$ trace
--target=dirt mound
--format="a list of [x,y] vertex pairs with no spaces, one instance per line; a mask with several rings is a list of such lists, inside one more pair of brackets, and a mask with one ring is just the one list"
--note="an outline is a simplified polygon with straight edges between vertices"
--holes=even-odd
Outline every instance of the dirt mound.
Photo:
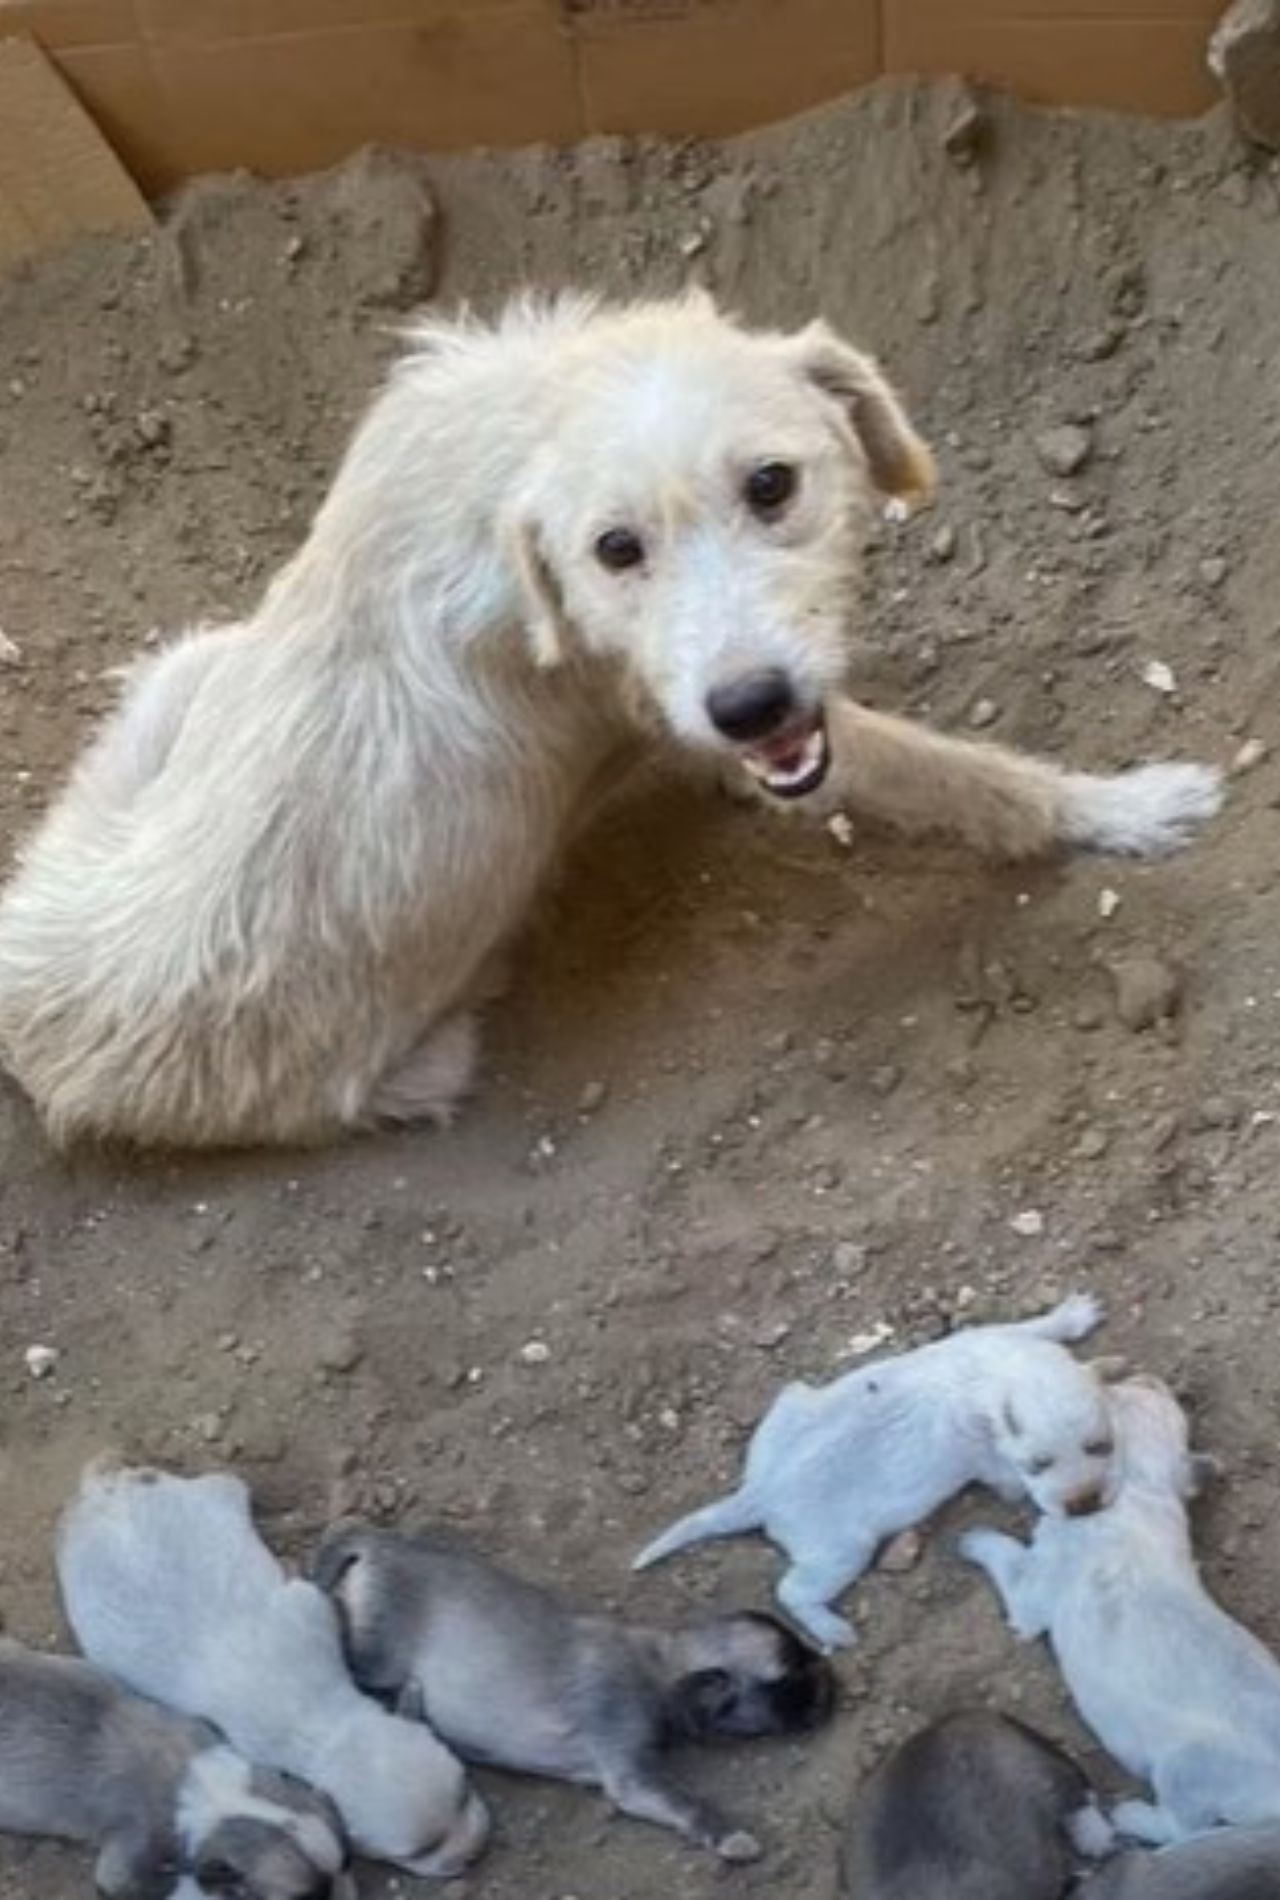
[[[886,358],[942,460],[941,505],[873,550],[861,687],[874,699],[1090,764],[1185,753],[1250,764],[1210,841],[1171,865],[992,874],[956,854],[859,833],[849,845],[656,788],[588,844],[510,1002],[494,1015],[487,1091],[455,1135],[369,1142],[318,1157],[120,1168],[52,1158],[17,1099],[0,1088],[0,1508],[8,1525],[0,1598],[13,1631],[36,1639],[55,1626],[48,1532],[81,1458],[106,1440],[186,1464],[234,1458],[258,1487],[269,1532],[296,1552],[336,1508],[448,1518],[533,1572],[659,1615],[684,1601],[760,1601],[776,1561],[745,1543],[707,1551],[631,1585],[624,1567],[642,1538],[733,1470],[744,1431],[785,1376],[826,1374],[881,1325],[906,1344],[961,1316],[1028,1306],[1071,1283],[1098,1289],[1114,1313],[1106,1339],[1182,1379],[1234,1475],[1204,1514],[1209,1569],[1229,1600],[1279,1643],[1275,1308],[1280,781],[1273,758],[1280,651],[1280,193],[1275,168],[1242,156],[1218,121],[1181,128],[988,106],[979,139],[956,140],[953,91],[892,86],[726,147],[641,142],[414,163],[369,154],[333,175],[281,187],[217,180],[186,195],[150,242],[86,246],[0,284],[0,625],[18,652],[0,657],[0,851],[12,850],[107,699],[107,674],[168,629],[235,611],[297,542],[343,440],[418,298],[489,303],[520,283],[666,289],[697,273],[751,317],[796,323],[820,311]],[[834,1828],[858,1769],[945,1697],[989,1694],[1069,1733],[1051,1671],[1007,1642],[989,1599],[935,1536],[912,1574],[872,1579],[856,1602],[866,1629],[839,1724],[812,1744],[707,1756],[694,1772],[769,1839],[770,1857],[733,1877],[743,1892],[827,1900]],[[721,1893],[715,1866],[568,1790],[501,1785],[502,1835],[478,1879],[489,1897]],[[47,1848],[5,1851],[0,1892],[79,1893],[81,1865]],[[52,1374],[35,1381],[22,1362],[28,1344],[57,1348]]]

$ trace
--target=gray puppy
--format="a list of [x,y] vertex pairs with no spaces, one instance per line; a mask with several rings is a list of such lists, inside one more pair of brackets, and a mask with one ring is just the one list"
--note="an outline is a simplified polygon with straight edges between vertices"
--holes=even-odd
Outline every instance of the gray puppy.
[[0,1639],[0,1829],[81,1842],[99,1849],[94,1878],[101,1893],[127,1900],[353,1900],[355,1889],[346,1868],[347,1852],[336,1810],[303,1783],[247,1763],[209,1725],[177,1715],[128,1692],[84,1660],[36,1653],[11,1640]]
[[1280,1827],[1249,1829],[1223,1827],[1186,1842],[1154,1852],[1138,1850],[1125,1853],[1107,1865],[1079,1891],[1079,1900],[1276,1900],[1280,1893]]
[[761,1850],[753,1837],[674,1783],[659,1756],[673,1740],[782,1734],[814,1727],[831,1713],[835,1683],[829,1666],[774,1618],[745,1612],[668,1630],[630,1624],[572,1608],[548,1591],[505,1573],[455,1540],[433,1535],[411,1537],[349,1525],[330,1532],[314,1558],[310,1575],[338,1604],[351,1669],[359,1686],[411,1708],[465,1760],[602,1787],[620,1811],[673,1829],[729,1861],[755,1858]]
[[913,1736],[877,1768],[859,1795],[841,1851],[841,1886],[854,1900],[1061,1900],[1077,1856],[1105,1853],[1112,1839],[1082,1770],[1056,1746],[1011,1718],[981,1710],[953,1712]]

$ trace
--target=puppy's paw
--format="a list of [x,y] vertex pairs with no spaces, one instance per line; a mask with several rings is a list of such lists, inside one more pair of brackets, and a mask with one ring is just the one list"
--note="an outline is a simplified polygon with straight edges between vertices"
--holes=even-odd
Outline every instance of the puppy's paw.
[[715,1841],[715,1851],[725,1862],[741,1864],[756,1861],[762,1857],[763,1847],[753,1835],[743,1829],[736,1829]]
[[1112,1853],[1116,1845],[1115,1830],[1093,1799],[1067,1817],[1065,1823],[1065,1831],[1072,1846],[1078,1854],[1087,1859],[1103,1859]]
[[1097,1296],[1083,1292],[1070,1295],[1061,1302],[1048,1317],[1054,1324],[1054,1337],[1064,1342],[1076,1342],[1088,1336],[1100,1326],[1105,1316],[1104,1308]]
[[1161,763],[1139,767],[1110,778],[1071,773],[1063,786],[1062,831],[1065,840],[1082,848],[1102,853],[1150,858],[1164,855],[1183,847],[1197,830],[1220,811],[1224,796],[1223,774],[1215,768],[1193,763]]
[[840,1649],[856,1648],[859,1640],[857,1631],[850,1621],[823,1606],[808,1606],[802,1611],[792,1610],[791,1615],[824,1655]]
[[985,1570],[989,1569],[993,1562],[998,1561],[1000,1552],[1013,1542],[1001,1532],[978,1526],[965,1532],[956,1541],[956,1551],[963,1561]]

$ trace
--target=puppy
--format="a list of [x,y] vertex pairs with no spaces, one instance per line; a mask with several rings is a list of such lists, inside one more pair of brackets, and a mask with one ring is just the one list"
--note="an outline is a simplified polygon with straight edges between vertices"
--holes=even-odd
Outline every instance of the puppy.
[[1080,1889],[1078,1900],[1276,1900],[1280,1892],[1280,1827],[1254,1829],[1224,1828],[1154,1853],[1136,1850],[1119,1856]]
[[248,1764],[207,1724],[176,1715],[124,1690],[85,1661],[36,1653],[16,1642],[0,1639],[0,1829],[85,1843],[99,1850],[94,1876],[100,1893],[126,1900],[196,1900],[354,1900],[355,1886],[346,1870],[346,1849],[337,1813],[322,1796],[283,1775]]
[[1086,1776],[1067,1755],[1032,1730],[1005,1716],[975,1709],[945,1716],[909,1739],[878,1768],[859,1795],[841,1852],[841,1887],[852,1900],[1060,1900],[1072,1869],[1073,1856],[1105,1853],[1111,1834],[1097,1809]]
[[1044,1316],[1021,1323],[968,1328],[910,1353],[864,1365],[822,1388],[794,1382],[781,1392],[750,1441],[742,1485],[735,1493],[682,1519],[643,1550],[633,1567],[641,1569],[696,1541],[760,1529],[788,1553],[793,1563],[777,1587],[778,1602],[824,1648],[853,1643],[853,1627],[826,1606],[868,1568],[884,1538],[922,1520],[971,1482],[987,1483],[1009,1499],[1029,1494],[1044,1511],[1069,1514],[1090,1512],[1108,1500],[1113,1480],[1111,1426],[1099,1373],[1079,1363],[1058,1342],[1082,1339],[1099,1324],[1101,1309],[1089,1296],[1073,1296]]
[[550,1592],[506,1573],[454,1541],[431,1535],[411,1537],[356,1527],[336,1530],[319,1547],[310,1575],[339,1605],[352,1671],[361,1687],[384,1696],[405,1697],[464,1759],[602,1787],[621,1812],[668,1827],[729,1860],[752,1859],[761,1851],[753,1837],[677,1786],[659,1759],[665,1745],[681,1740],[788,1733],[818,1725],[831,1713],[835,1688],[829,1667],[772,1618],[745,1613],[664,1631],[572,1609]]
[[115,1468],[91,1465],[59,1528],[58,1571],[69,1620],[85,1655],[140,1692],[216,1724],[244,1755],[300,1776],[333,1798],[355,1849],[419,1875],[446,1876],[459,1872],[483,1849],[488,1832],[487,1813],[455,1757],[429,1731],[399,1719],[356,1691],[345,1666],[336,1615],[320,1589],[300,1579],[289,1581],[252,1526],[248,1490],[238,1478],[215,1474],[191,1480],[149,1470]]
[[1088,1520],[1044,1519],[1029,1547],[993,1530],[973,1530],[960,1541],[961,1553],[986,1571],[1003,1600],[1012,1628],[1026,1639],[1046,1633],[1080,1713],[1105,1746],[1131,1773],[1152,1783],[1156,1802],[1125,1801],[1112,1816],[1120,1832],[1152,1844],[1172,1843],[1221,1824],[1244,1826],[1280,1825],[1280,1666],[1263,1645],[1212,1600],[1199,1580],[1185,1507],[1215,1468],[1213,1461],[1189,1452],[1187,1420],[1169,1390],[1155,1379],[1134,1378],[1111,1396],[1123,1476],[1111,1508]]

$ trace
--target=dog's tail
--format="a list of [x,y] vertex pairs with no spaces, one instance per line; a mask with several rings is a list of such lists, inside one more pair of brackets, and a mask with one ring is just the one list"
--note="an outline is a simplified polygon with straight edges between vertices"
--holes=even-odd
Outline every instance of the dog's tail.
[[1026,1320],[1012,1323],[1009,1329],[1025,1336],[1067,1343],[1079,1341],[1094,1331],[1102,1322],[1104,1311],[1100,1301],[1091,1294],[1077,1293],[1068,1296],[1050,1311]]
[[683,1517],[644,1548],[631,1564],[634,1571],[645,1569],[691,1544],[709,1539],[727,1537],[760,1528],[762,1520],[757,1501],[748,1489],[743,1488]]

